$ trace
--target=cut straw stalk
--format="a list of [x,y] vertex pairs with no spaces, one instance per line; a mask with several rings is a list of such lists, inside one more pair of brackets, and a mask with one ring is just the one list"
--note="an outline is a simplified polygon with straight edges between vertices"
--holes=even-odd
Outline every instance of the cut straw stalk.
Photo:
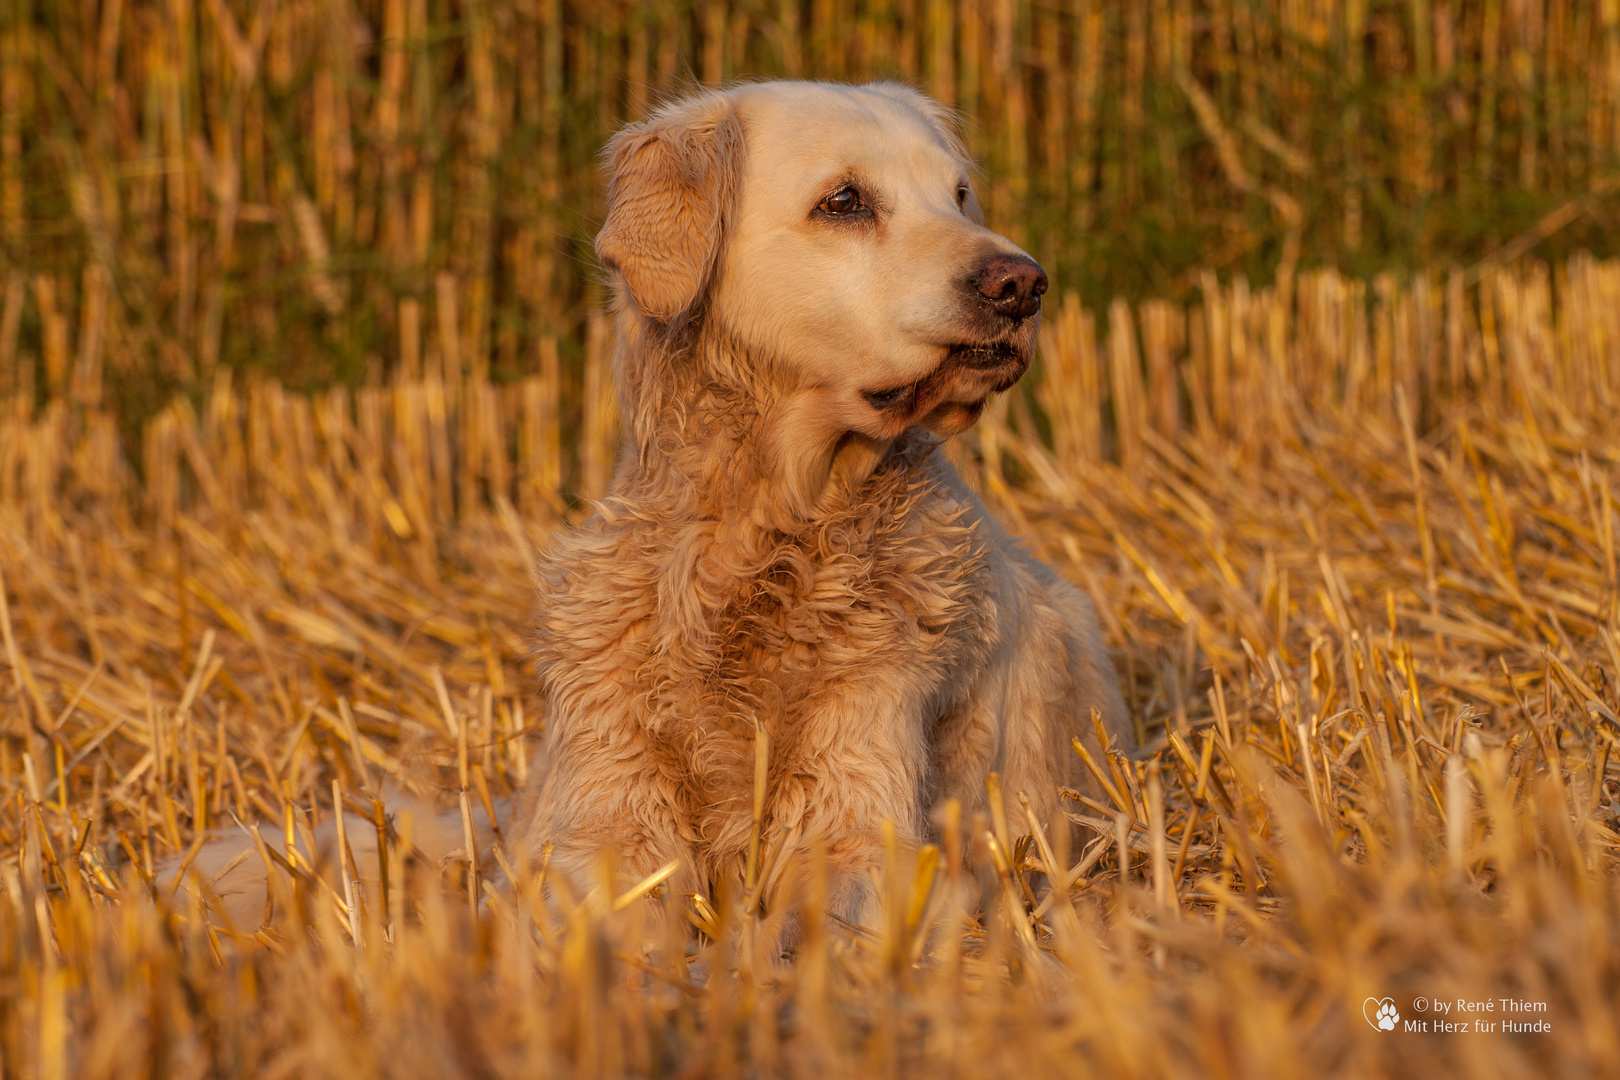
[[343,887],[343,895],[347,916],[347,925],[351,940],[357,949],[364,948],[361,913],[357,896],[357,869],[348,840],[346,819],[347,813],[342,784],[339,779],[333,778],[331,786],[333,804],[334,822]]

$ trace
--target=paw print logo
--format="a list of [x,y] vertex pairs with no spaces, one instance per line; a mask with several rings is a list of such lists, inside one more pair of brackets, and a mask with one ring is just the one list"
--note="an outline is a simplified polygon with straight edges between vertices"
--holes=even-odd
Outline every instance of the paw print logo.
[[1363,1009],[1364,1017],[1373,1028],[1383,1031],[1393,1031],[1401,1019],[1392,998],[1385,997],[1381,999],[1369,997],[1364,1002]]

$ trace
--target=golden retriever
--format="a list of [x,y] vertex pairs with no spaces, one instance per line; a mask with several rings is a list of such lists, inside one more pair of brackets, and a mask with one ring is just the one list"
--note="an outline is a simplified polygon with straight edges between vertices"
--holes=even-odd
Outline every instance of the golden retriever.
[[633,873],[679,858],[703,880],[741,879],[752,826],[756,725],[769,735],[764,830],[826,843],[839,913],[863,919],[887,820],[903,841],[922,841],[934,806],[953,797],[969,811],[984,804],[988,774],[998,771],[1009,798],[1026,793],[1044,820],[1054,812],[1059,785],[1089,786],[1070,739],[1092,736],[1091,708],[1124,740],[1130,725],[1089,601],[1009,540],[943,457],[939,442],[974,423],[991,394],[1010,388],[1029,366],[1047,276],[1018,246],[980,225],[966,158],[941,106],[905,86],[772,82],[692,95],[619,132],[607,147],[608,210],[595,247],[614,284],[618,347],[614,366],[629,434],[612,487],[593,517],[544,557],[534,659],[548,711],[543,764],[525,834],[531,851],[550,844],[553,867],[582,876],[606,844]]
[[[616,848],[620,869],[642,875],[678,858],[699,885],[742,880],[753,822],[757,733],[769,737],[762,824],[766,834],[825,845],[835,912],[854,922],[869,921],[885,821],[904,844],[929,835],[931,808],[954,798],[970,813],[984,806],[989,774],[1050,821],[1061,785],[1090,787],[1070,740],[1094,742],[1091,709],[1124,741],[1131,729],[1089,601],[1009,540],[940,452],[941,441],[973,424],[991,394],[1009,389],[1030,365],[1047,277],[1026,253],[980,224],[967,161],[943,107],[905,86],[770,82],[694,94],[619,132],[607,147],[608,211],[595,245],[613,284],[618,343],[614,364],[628,436],[610,489],[590,518],[542,557],[534,661],[545,706],[544,749],[516,831],[536,861],[544,848],[554,870],[589,884],[603,848]],[[257,919],[263,885],[247,887],[240,910]]]

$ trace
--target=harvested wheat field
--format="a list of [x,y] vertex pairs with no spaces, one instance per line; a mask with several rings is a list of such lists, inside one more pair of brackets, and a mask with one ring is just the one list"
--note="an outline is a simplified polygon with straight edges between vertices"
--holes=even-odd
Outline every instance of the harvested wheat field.
[[[36,412],[14,400],[0,421],[0,566],[4,572],[0,846],[0,1072],[13,1077],[236,1076],[1579,1076],[1611,1073],[1620,1051],[1617,778],[1608,771],[1620,724],[1620,588],[1616,545],[1620,434],[1620,263],[1570,262],[1367,283],[1304,274],[1287,297],[1207,277],[1198,303],[1117,304],[1100,320],[1072,297],[1050,306],[1033,395],[1013,392],[953,452],[1000,514],[1099,602],[1146,749],[1088,761],[1109,801],[1067,801],[1087,840],[1075,851],[1004,792],[989,820],[946,818],[938,848],[896,853],[884,873],[882,933],[841,926],[805,897],[808,933],[789,965],[770,964],[752,949],[761,896],[686,896],[603,869],[596,889],[577,897],[498,847],[490,865],[410,866],[408,817],[386,822],[381,895],[355,889],[355,867],[312,867],[308,836],[340,799],[369,814],[387,785],[462,811],[521,786],[539,714],[524,669],[530,554],[587,507],[557,494],[602,484],[613,429],[598,322],[587,366],[582,466],[560,452],[557,370],[515,385],[429,378],[307,398],[222,376],[197,407],[182,398],[147,425],[139,454],[125,454],[112,417],[65,397]],[[272,858],[276,887],[262,926],[226,927],[152,876],[212,828],[288,835],[294,854]],[[685,948],[632,936],[636,904],[663,904],[696,928]],[[764,881],[781,855],[766,834],[751,880]]]

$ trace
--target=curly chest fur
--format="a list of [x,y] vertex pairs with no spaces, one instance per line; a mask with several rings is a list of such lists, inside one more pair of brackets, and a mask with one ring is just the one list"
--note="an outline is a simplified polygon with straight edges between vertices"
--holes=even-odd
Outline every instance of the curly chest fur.
[[748,805],[756,721],[770,733],[772,777],[814,772],[813,759],[823,749],[816,716],[835,710],[837,696],[857,693],[880,709],[927,726],[930,703],[978,654],[994,614],[985,598],[987,540],[974,516],[939,487],[939,459],[895,455],[869,477],[844,509],[795,534],[763,529],[739,515],[684,520],[604,515],[557,553],[544,570],[536,666],[561,723],[585,722],[599,709],[630,720],[645,752],[664,758],[690,806]]

